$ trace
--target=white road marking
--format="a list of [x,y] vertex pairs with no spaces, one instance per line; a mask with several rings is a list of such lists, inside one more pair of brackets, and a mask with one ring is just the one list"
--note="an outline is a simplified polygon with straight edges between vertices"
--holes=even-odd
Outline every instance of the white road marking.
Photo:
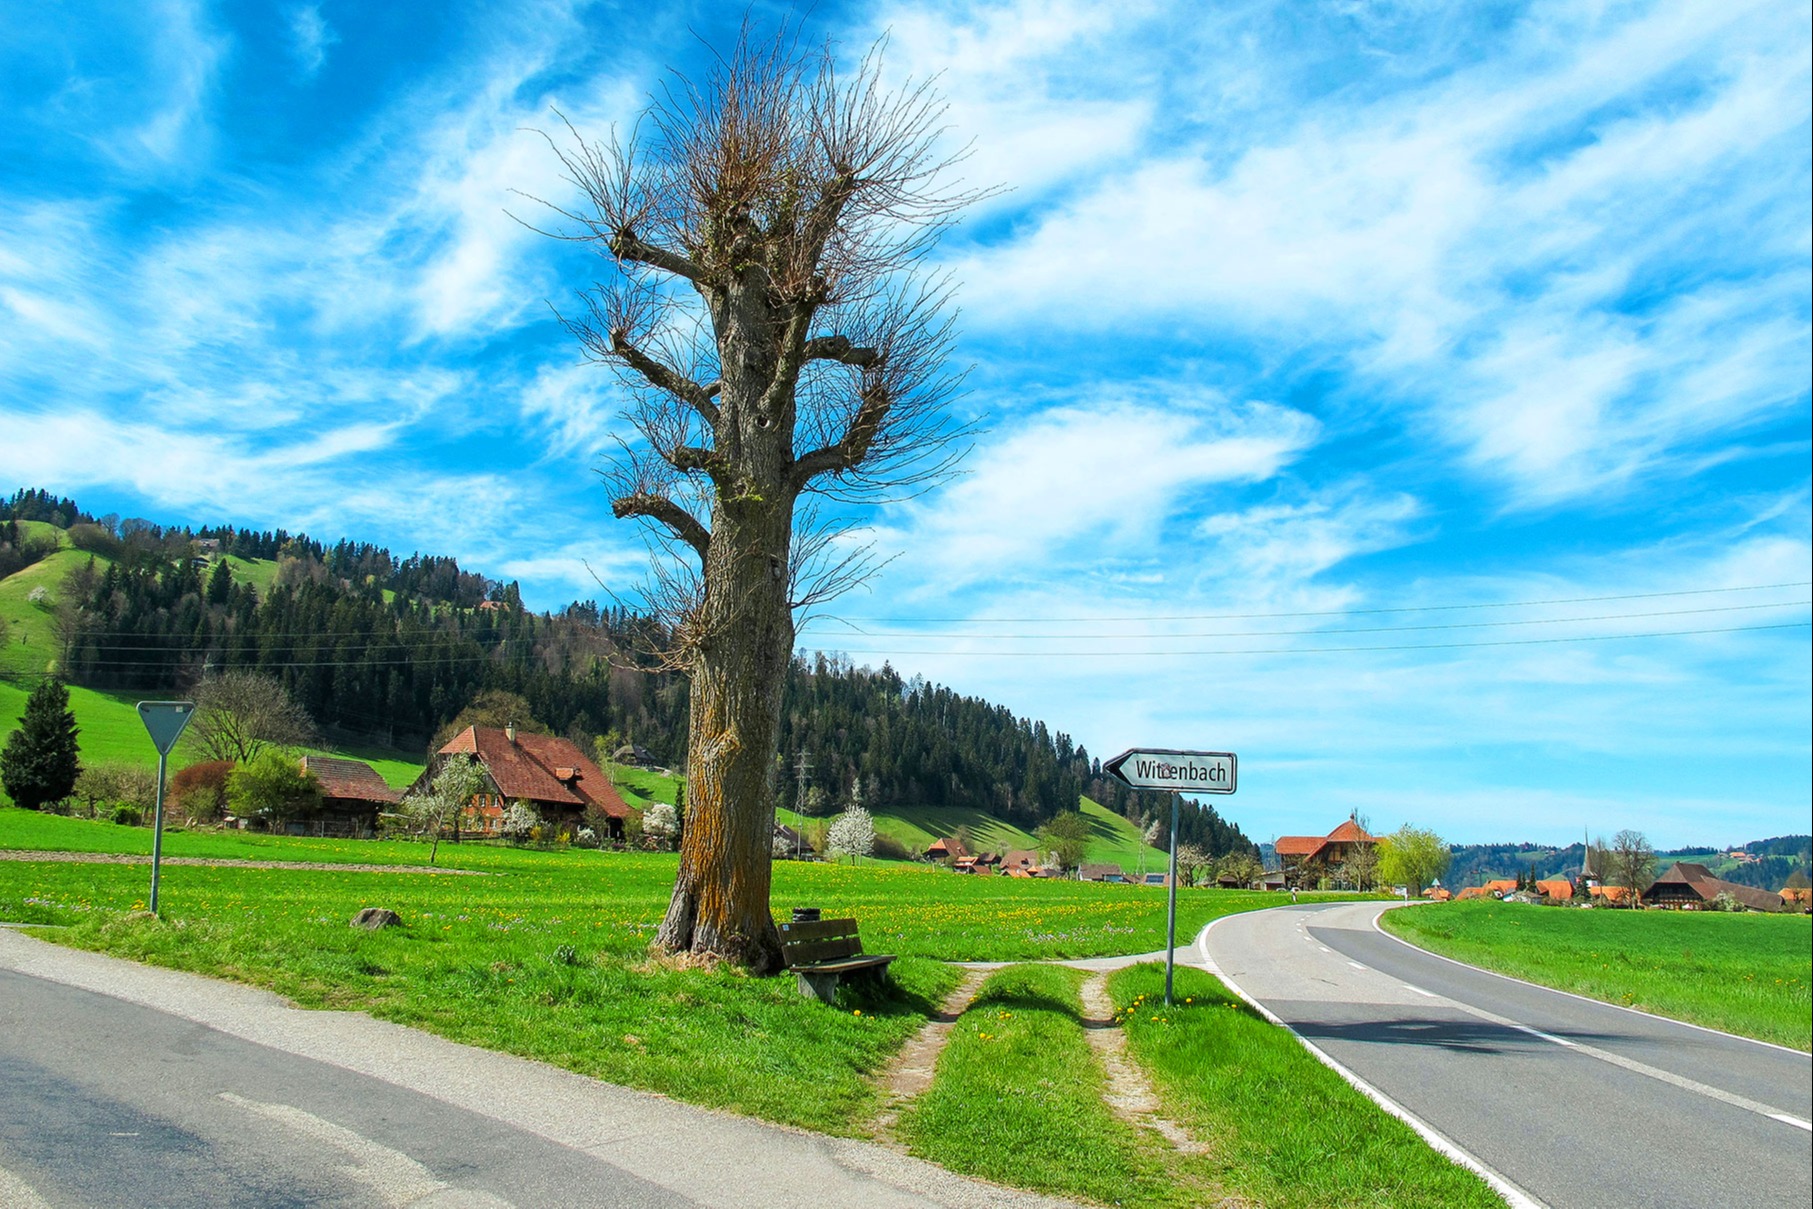
[[[1554,1035],[1470,1004],[1442,996],[1431,996],[1458,1010],[1503,1027],[1509,1028],[1649,1078],[1655,1079],[1686,1091],[1813,1132],[1813,1128],[1802,1124],[1797,1118],[1781,1113],[1773,1107],[1675,1073],[1593,1046]],[[1390,935],[1378,927],[1376,916],[1373,921],[1374,928],[1383,935]],[[1414,952],[1427,952],[1399,940]],[[1443,958],[1452,964],[1471,967]],[[1356,968],[1366,968],[1349,961]]]
[[460,1206],[475,1209],[511,1209],[509,1203],[481,1191],[455,1188],[435,1178],[427,1168],[408,1155],[364,1137],[351,1130],[294,1106],[256,1102],[229,1092],[221,1092],[219,1098],[249,1112],[280,1123],[300,1133],[341,1150],[353,1159],[355,1165],[341,1170],[350,1178],[371,1188],[390,1209],[402,1209],[433,1196],[435,1205]]
[[1813,1132],[1813,1122],[1805,1121],[1787,1114],[1777,1113],[1769,1113],[1772,1118],[1806,1131]]
[[1406,989],[1427,997],[1434,998],[1440,998],[1437,994],[1409,984],[1403,984]]
[[0,1203],[12,1209],[50,1209],[49,1204],[39,1196],[32,1186],[5,1168],[0,1166]]
[[1368,967],[1356,962],[1349,961],[1348,964],[1353,968],[1357,970],[1366,970]]

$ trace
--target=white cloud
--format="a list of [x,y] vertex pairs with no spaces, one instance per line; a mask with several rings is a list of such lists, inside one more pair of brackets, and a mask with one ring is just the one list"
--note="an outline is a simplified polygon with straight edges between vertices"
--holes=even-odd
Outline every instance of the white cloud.
[[322,15],[318,4],[297,6],[289,11],[288,18],[292,42],[292,50],[305,76],[313,76],[318,73],[325,62],[329,49],[340,40],[339,35]]
[[1087,406],[1067,404],[1041,410],[1010,430],[991,434],[987,450],[975,456],[965,477],[906,515],[907,534],[883,534],[883,546],[910,542],[909,564],[944,589],[982,579],[1010,582],[1042,576],[1050,564],[1164,562],[1171,552],[1165,544],[1167,525],[1189,508],[1200,490],[1218,484],[1250,483],[1271,477],[1316,440],[1316,421],[1299,412],[1269,404],[1230,405],[1212,394],[1152,385],[1136,394],[1162,403],[1102,400]]

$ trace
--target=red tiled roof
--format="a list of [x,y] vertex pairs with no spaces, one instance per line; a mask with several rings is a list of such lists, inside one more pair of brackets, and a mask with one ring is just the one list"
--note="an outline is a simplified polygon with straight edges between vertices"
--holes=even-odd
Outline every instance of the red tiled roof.
[[315,776],[320,785],[324,797],[390,804],[401,802],[402,794],[392,789],[374,769],[360,761],[336,757],[304,756],[301,761],[302,770]]
[[1625,886],[1609,885],[1592,886],[1589,891],[1591,896],[1603,898],[1609,902],[1622,902],[1629,898],[1630,892],[1629,888]]
[[1323,837],[1309,836],[1281,836],[1274,842],[1274,849],[1279,856],[1310,856],[1319,850],[1326,841]]
[[1515,879],[1494,879],[1486,883],[1481,888],[1486,894],[1505,893],[1517,889],[1517,883]]
[[1336,827],[1326,838],[1328,842],[1344,843],[1375,842],[1375,838],[1359,827],[1356,821],[1350,819]]
[[1573,896],[1573,883],[1566,879],[1552,879],[1550,880],[1540,880],[1535,884],[1538,892],[1549,898],[1558,899],[1567,899]]
[[561,737],[517,732],[513,742],[504,729],[470,727],[459,733],[440,749],[440,754],[474,754],[504,797],[573,808],[597,807],[611,817],[626,818],[631,810],[606,777],[573,743]]
[[1454,895],[1456,901],[1483,898],[1487,897],[1487,891],[1482,887],[1470,887],[1464,888]]

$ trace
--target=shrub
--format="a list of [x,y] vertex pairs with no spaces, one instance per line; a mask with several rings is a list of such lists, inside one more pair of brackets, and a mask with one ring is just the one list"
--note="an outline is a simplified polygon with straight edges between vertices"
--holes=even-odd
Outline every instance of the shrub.
[[915,854],[908,849],[905,844],[893,836],[878,832],[874,838],[872,855],[880,859],[891,860],[912,860]]
[[153,810],[156,798],[156,779],[154,771],[141,765],[109,760],[84,768],[76,779],[73,793],[85,806],[90,817],[98,817],[117,805],[133,807],[141,812]]
[[109,816],[114,823],[124,825],[137,826],[143,824],[143,813],[139,808],[128,805],[121,805],[113,808]]
[[679,827],[676,809],[672,805],[657,802],[649,806],[643,813],[641,824],[645,845],[656,850],[667,851],[678,837]]
[[319,807],[321,799],[319,783],[313,774],[303,772],[297,759],[275,748],[267,748],[248,763],[235,767],[227,779],[228,802],[237,815],[260,818],[269,826],[275,827],[286,819],[311,812]]
[[210,760],[190,765],[176,773],[171,782],[171,796],[184,817],[195,822],[215,822],[227,807],[227,783],[235,765],[230,761]]

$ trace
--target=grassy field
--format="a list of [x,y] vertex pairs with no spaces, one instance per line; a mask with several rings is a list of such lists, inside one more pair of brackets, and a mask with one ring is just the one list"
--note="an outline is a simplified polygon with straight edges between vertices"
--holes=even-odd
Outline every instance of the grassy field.
[[1394,934],[1437,953],[1562,990],[1799,1049],[1813,1048],[1813,953],[1808,916],[1657,911],[1571,910],[1472,900],[1385,913],[1382,924]]

